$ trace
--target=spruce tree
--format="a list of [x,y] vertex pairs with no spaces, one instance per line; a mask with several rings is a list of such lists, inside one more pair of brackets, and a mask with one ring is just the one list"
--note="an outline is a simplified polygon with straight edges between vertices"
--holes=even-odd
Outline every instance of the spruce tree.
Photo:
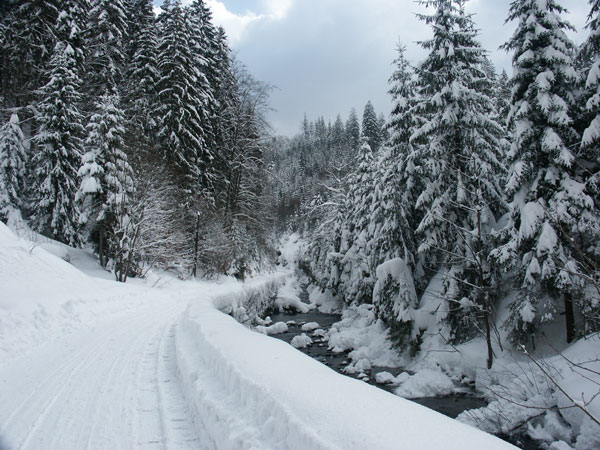
[[372,151],[376,152],[380,146],[382,138],[382,131],[378,121],[378,119],[371,101],[368,101],[364,109],[362,121],[362,135],[367,141]]
[[590,0],[591,7],[587,27],[590,33],[588,39],[584,44],[582,52],[587,62],[582,79],[585,81],[584,97],[585,101],[585,119],[580,152],[578,156],[577,172],[591,198],[595,200],[594,209],[588,208],[584,216],[580,220],[577,226],[577,232],[579,243],[578,249],[580,250],[579,270],[583,278],[592,282],[598,294],[585,299],[582,312],[585,320],[585,334],[600,328],[600,306],[598,301],[600,280],[600,267],[597,262],[600,257],[600,196],[600,154],[598,150],[600,143],[600,2],[596,0]]
[[57,38],[48,67],[48,82],[35,93],[41,99],[37,105],[39,129],[32,141],[33,166],[33,184],[31,188],[33,199],[33,224],[37,230],[56,240],[72,245],[79,243],[78,220],[79,214],[75,199],[77,188],[77,171],[80,164],[82,152],[83,118],[78,108],[81,101],[80,89],[82,84],[77,57],[81,50],[74,46],[79,36],[79,30],[76,23],[74,2],[63,2],[63,8],[54,27]]
[[[218,32],[212,23],[212,14],[202,0],[195,0],[186,10],[186,17],[189,29],[189,40],[196,70],[196,76],[195,87],[202,103],[202,107],[198,112],[200,116],[206,154],[204,158],[213,160],[214,156],[210,150],[215,148],[217,140],[216,131],[219,127],[218,120],[219,105],[216,99],[217,91],[221,86],[221,76],[226,77],[227,70],[220,66],[219,56],[225,56],[219,53],[221,44]],[[212,170],[212,166],[205,169]],[[207,157],[210,152],[210,158]]]
[[585,75],[585,87],[588,98],[586,100],[586,108],[591,117],[583,133],[582,140],[582,146],[584,150],[587,149],[597,148],[600,143],[600,0],[590,0],[591,7],[587,27],[590,33],[583,50],[590,64]]
[[[435,272],[444,266],[448,269],[440,310],[444,312],[452,337],[458,341],[471,337],[473,322],[482,319],[489,324],[490,301],[481,293],[489,292],[488,276],[479,272],[487,272],[488,231],[495,223],[495,215],[502,211],[503,197],[498,178],[502,170],[499,160],[503,130],[492,118],[493,103],[488,94],[491,90],[491,83],[484,70],[484,52],[476,38],[477,33],[471,16],[465,13],[463,0],[434,0],[422,2],[427,6],[436,8],[434,14],[418,16],[433,28],[433,38],[420,44],[431,53],[416,70],[418,76],[417,101],[413,111],[421,122],[409,140],[415,149],[415,168],[424,183],[415,207],[422,217],[416,230],[419,240],[418,251],[428,270]],[[491,364],[491,350],[487,364]]]
[[18,115],[14,112],[0,130],[0,220],[6,220],[11,208],[20,209],[24,204],[24,180],[25,172],[26,152],[23,132],[22,132]]
[[347,152],[345,146],[345,126],[341,118],[341,114],[338,114],[332,128],[331,135],[331,143],[336,160],[339,166],[343,165],[344,163],[348,163],[347,158]]
[[2,27],[1,53],[3,58],[0,65],[0,84],[10,106],[28,106],[33,100],[33,92],[47,82],[46,72],[56,41],[56,37],[54,32],[59,13],[63,8],[61,0],[35,0],[31,1],[21,1],[12,8]]
[[87,127],[86,152],[83,157],[83,164],[78,173],[81,183],[77,196],[84,204],[81,222],[87,225],[94,235],[101,264],[105,267],[110,259],[114,259],[121,251],[116,232],[117,225],[122,219],[121,215],[130,213],[130,202],[134,191],[133,180],[133,173],[124,150],[124,119],[117,94],[102,96],[95,106],[95,111]]
[[581,290],[581,279],[576,276],[579,258],[571,240],[580,238],[578,231],[593,214],[594,203],[578,170],[577,154],[572,150],[579,139],[573,125],[572,111],[578,79],[573,63],[576,48],[564,32],[572,28],[561,16],[566,10],[555,1],[519,0],[511,3],[507,21],[518,20],[516,31],[503,48],[513,52],[513,70],[510,120],[514,128],[509,158],[511,165],[506,186],[511,200],[510,206],[511,220],[505,232],[505,243],[493,253],[497,261],[515,270],[518,296],[511,306],[511,315],[507,325],[515,342],[525,342],[537,329],[540,324],[556,320],[559,314],[565,313],[567,342],[574,339],[574,297]]
[[345,127],[346,131],[346,139],[347,145],[352,155],[356,155],[359,150],[360,146],[360,134],[361,136],[360,124],[356,112],[356,111],[353,107],[350,111]]
[[86,85],[92,98],[110,94],[115,94],[122,81],[125,67],[125,47],[128,32],[125,6],[123,0],[93,0],[89,16],[89,24],[86,34],[86,45],[88,54],[86,60]]
[[355,171],[350,173],[346,182],[347,195],[345,208],[347,212],[347,224],[344,228],[348,231],[342,236],[341,251],[343,257],[341,261],[342,269],[340,276],[340,282],[343,288],[344,298],[347,304],[359,304],[371,302],[372,289],[375,281],[369,265],[367,252],[368,232],[370,221],[370,209],[372,204],[373,184],[373,170],[374,160],[373,153],[366,138],[362,137],[360,150],[355,160]]
[[135,0],[129,5],[128,16],[129,42],[127,48],[127,68],[123,104],[130,130],[129,146],[139,161],[142,152],[148,152],[152,142],[154,142],[158,124],[153,114],[156,107],[157,84],[159,79],[157,53],[157,41],[155,19],[152,0]]
[[206,111],[204,99],[197,83],[198,79],[203,77],[197,64],[190,32],[190,27],[180,0],[176,0],[172,5],[168,0],[162,6],[163,11],[159,17],[160,37],[158,47],[158,64],[159,78],[157,86],[157,98],[156,109],[153,114],[161,119],[158,129],[158,137],[163,150],[163,157],[171,164],[173,169],[178,173],[187,194],[198,193],[201,186],[208,186],[213,176],[206,171],[212,157],[207,148],[203,126]]

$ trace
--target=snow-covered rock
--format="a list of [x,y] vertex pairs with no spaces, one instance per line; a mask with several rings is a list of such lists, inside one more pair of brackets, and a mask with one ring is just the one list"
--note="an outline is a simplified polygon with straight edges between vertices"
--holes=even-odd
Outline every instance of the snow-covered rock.
[[288,330],[288,325],[284,322],[278,322],[274,324],[269,326],[256,326],[256,330],[261,333],[269,336],[274,335],[286,333]]
[[454,385],[451,379],[445,374],[438,370],[424,369],[410,376],[404,381],[400,385],[395,391],[396,394],[404,398],[411,398],[428,397],[448,395],[454,393]]
[[294,348],[305,348],[313,343],[312,339],[310,337],[303,333],[303,334],[296,336],[292,339],[291,344]]
[[317,337],[321,338],[325,337],[327,333],[326,330],[320,328],[313,330],[312,335],[313,337]]
[[396,384],[396,378],[394,375],[389,372],[385,371],[376,374],[375,379],[378,384]]
[[303,325],[302,324],[301,330],[305,332],[310,332],[320,328],[320,325],[316,322],[310,322]]

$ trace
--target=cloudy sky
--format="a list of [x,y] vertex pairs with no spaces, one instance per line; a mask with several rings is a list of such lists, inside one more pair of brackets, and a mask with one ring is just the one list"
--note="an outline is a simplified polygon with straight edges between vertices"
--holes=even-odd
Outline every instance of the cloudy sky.
[[[256,78],[276,86],[271,97],[272,112],[270,120],[278,134],[292,135],[297,131],[305,112],[310,119],[322,116],[333,121],[338,112],[345,118],[351,107],[355,107],[360,116],[366,102],[371,99],[377,112],[388,113],[391,106],[387,92],[387,80],[392,72],[397,43],[401,41],[406,46],[409,59],[415,63],[423,59],[425,54],[415,42],[431,37],[430,28],[419,21],[414,14],[428,11],[412,0],[205,0],[213,12],[214,22],[226,29],[232,47]],[[496,49],[511,35],[515,24],[504,24],[510,0],[470,0],[467,5],[481,31],[480,39],[498,70],[505,68],[510,75],[510,55]],[[584,27],[589,9],[588,0],[559,0],[570,12],[566,17],[580,32],[571,36],[578,44],[587,36]]]

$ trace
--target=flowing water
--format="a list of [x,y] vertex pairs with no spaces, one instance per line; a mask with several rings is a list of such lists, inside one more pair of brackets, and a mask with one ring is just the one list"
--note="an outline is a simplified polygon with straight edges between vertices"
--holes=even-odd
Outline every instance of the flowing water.
[[[416,398],[411,400],[450,417],[455,418],[463,411],[482,407],[487,404],[484,400],[476,396],[474,391],[465,391],[451,395],[439,397]],[[303,334],[301,327],[304,323],[317,322],[322,330],[328,331],[334,323],[341,320],[341,314],[328,314],[312,311],[307,313],[277,313],[270,316],[273,322],[288,322],[288,332],[273,336],[286,342],[290,343],[294,337]],[[312,332],[305,332],[313,339],[313,344],[299,350],[340,373],[347,375],[343,370],[350,362],[347,352],[343,353],[335,353],[328,349],[328,343],[321,338],[312,336]],[[395,375],[403,371],[399,368],[373,367],[363,381],[393,393],[394,387],[386,384],[380,384],[375,381],[377,373],[387,371]]]
[[[480,408],[487,405],[486,401],[479,397],[474,389],[470,389],[460,386],[454,394],[446,396],[415,398],[411,400],[454,419],[464,411]],[[293,338],[304,333],[301,329],[302,324],[313,322],[319,323],[321,329],[328,331],[333,324],[341,320],[341,314],[327,314],[316,311],[305,313],[275,313],[270,316],[273,322],[288,322],[288,332],[273,336],[290,344]],[[335,353],[329,350],[327,342],[321,338],[312,336],[312,332],[305,332],[313,340],[313,344],[299,350],[344,375],[349,376],[343,369],[351,362],[347,352]],[[379,388],[394,393],[394,386],[377,383],[376,378],[377,373],[386,371],[391,373],[395,376],[404,371],[400,368],[372,367],[366,378],[361,379]],[[541,450],[539,444],[523,434],[512,436],[498,436],[524,450]],[[308,304],[308,293],[304,288],[299,297]]]

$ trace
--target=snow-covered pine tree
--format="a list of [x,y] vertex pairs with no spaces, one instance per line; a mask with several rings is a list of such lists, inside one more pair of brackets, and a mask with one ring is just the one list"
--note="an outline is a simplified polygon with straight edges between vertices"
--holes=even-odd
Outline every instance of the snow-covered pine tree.
[[[405,186],[402,176],[402,161],[390,147],[383,147],[380,151],[376,164],[372,169],[374,173],[369,223],[367,231],[366,252],[371,273],[375,276],[377,282],[373,294],[376,315],[389,327],[391,341],[402,350],[409,348],[414,352],[417,346],[415,338],[418,331],[413,326],[413,312],[417,305],[417,301],[413,278],[415,248],[413,230],[410,223],[410,212],[403,203]],[[412,286],[412,295],[399,287],[406,283]],[[399,271],[394,269],[401,266],[403,270]],[[393,270],[388,272],[390,265]],[[385,279],[378,279],[381,275]]]
[[128,26],[125,5],[123,0],[91,0],[91,6],[86,34],[86,50],[88,54],[86,60],[86,88],[92,98],[99,97],[109,94],[115,94],[122,81],[125,67],[125,46],[127,42]]
[[576,276],[580,259],[571,239],[579,239],[579,231],[585,231],[587,221],[598,213],[594,209],[594,201],[588,194],[585,180],[581,176],[577,154],[573,151],[579,139],[573,125],[572,110],[578,78],[573,63],[576,48],[564,32],[572,28],[561,16],[566,10],[554,0],[516,0],[511,3],[507,21],[518,20],[517,29],[503,48],[513,52],[513,70],[510,120],[514,127],[509,158],[511,165],[507,181],[507,188],[510,199],[511,220],[505,231],[505,243],[493,252],[494,259],[515,271],[518,296],[511,306],[511,316],[506,324],[514,341],[523,343],[532,338],[540,324],[556,320],[560,314],[565,314],[567,342],[573,340],[575,333],[574,303],[582,287],[582,280]]
[[510,132],[512,131],[509,127],[508,119],[510,112],[510,101],[511,95],[510,80],[506,71],[503,69],[497,80],[496,87],[494,94],[495,100],[495,109],[500,123]]
[[11,208],[19,209],[23,206],[24,200],[24,183],[26,156],[26,151],[23,133],[20,126],[20,121],[17,114],[13,113],[5,124],[0,129],[0,220],[5,221],[8,217]]
[[346,142],[350,150],[352,155],[356,155],[360,148],[360,137],[361,133],[359,120],[355,109],[351,108],[348,118],[345,125],[346,135]]
[[405,258],[410,267],[414,267],[414,256],[416,252],[413,233],[416,224],[412,223],[413,207],[416,196],[413,188],[414,184],[405,179],[403,171],[410,149],[409,139],[415,128],[415,116],[410,112],[415,100],[411,66],[405,56],[405,47],[398,45],[398,58],[395,60],[396,68],[389,81],[393,106],[388,127],[390,135],[388,145],[378,162],[378,174],[375,178],[375,194],[378,199],[373,202],[372,218],[374,223],[381,227],[378,231],[372,234],[369,252],[377,265],[388,259],[399,257]]
[[362,127],[361,131],[362,135],[366,140],[373,152],[375,152],[380,148],[382,137],[382,133],[374,107],[371,101],[368,101],[364,109],[362,121]]
[[600,142],[600,0],[590,0],[591,7],[587,27],[590,32],[589,36],[584,45],[583,51],[590,64],[585,75],[585,86],[588,97],[586,100],[586,109],[591,115],[589,124],[587,124],[582,137],[582,149],[588,149],[595,147],[596,150]]
[[77,171],[80,165],[83,146],[82,137],[84,131],[83,118],[78,108],[81,101],[80,91],[82,82],[79,72],[78,56],[82,51],[75,46],[80,35],[75,15],[77,11],[75,1],[64,1],[53,29],[57,38],[47,70],[49,81],[36,92],[40,100],[37,105],[39,128],[32,141],[32,165],[33,169],[31,190],[33,202],[32,207],[32,219],[34,227],[43,234],[65,243],[73,245],[79,243],[78,220],[79,214],[75,199],[77,188]]
[[380,145],[382,145],[387,142],[389,138],[389,134],[387,126],[387,122],[385,117],[383,113],[379,113],[377,121],[378,123],[378,127],[380,131]]
[[453,339],[459,340],[469,337],[477,329],[472,326],[480,320],[488,319],[490,304],[481,293],[490,291],[487,283],[479,273],[486,266],[487,232],[495,223],[495,214],[502,210],[503,198],[499,182],[502,169],[499,160],[503,130],[492,118],[493,103],[488,94],[491,89],[490,81],[483,68],[484,52],[476,38],[477,33],[471,16],[465,13],[463,0],[428,0],[421,3],[436,10],[432,15],[419,15],[421,19],[433,28],[433,38],[420,44],[431,53],[418,67],[417,102],[413,110],[421,122],[409,140],[414,147],[419,174],[424,184],[415,206],[423,217],[416,230],[419,240],[418,251],[427,269],[433,274],[446,266],[447,272],[440,309],[445,312]]
[[345,126],[343,122],[340,114],[338,114],[334,123],[332,127],[331,136],[331,145],[333,153],[335,158],[338,162],[340,164],[348,163],[347,158],[347,151],[345,143]]
[[347,192],[341,179],[336,185],[330,187],[329,199],[325,201],[319,196],[315,197],[308,207],[314,216],[318,218],[316,227],[311,233],[309,245],[306,252],[308,261],[305,268],[313,280],[322,290],[329,289],[335,297],[341,294],[344,286],[340,286],[340,277],[342,269],[342,251],[347,249],[342,247],[344,238],[347,234]]
[[47,68],[56,42],[56,38],[53,32],[58,18],[58,14],[62,10],[61,1],[55,0],[33,0],[20,2],[14,5],[5,21],[2,29],[1,50],[2,60],[0,66],[0,83],[5,98],[9,106],[13,107],[28,106],[33,100],[33,92],[47,82],[45,69]]
[[128,17],[129,42],[127,46],[127,67],[124,91],[122,95],[123,107],[127,121],[127,134],[126,139],[131,163],[138,170],[145,163],[153,163],[158,159],[153,147],[156,141],[158,121],[153,114],[156,109],[157,84],[159,79],[157,53],[157,41],[155,19],[152,0],[134,0],[129,4]]
[[87,127],[87,137],[85,144],[87,151],[83,156],[83,164],[78,173],[81,182],[77,198],[83,202],[81,224],[87,224],[97,248],[101,265],[106,266],[111,260],[115,261],[123,251],[121,247],[123,236],[119,236],[117,232],[118,225],[122,220],[121,215],[131,215],[131,208],[129,204],[134,192],[133,173],[124,150],[125,145],[123,137],[125,133],[123,113],[116,94],[101,96],[94,108],[96,112],[92,116]]
[[584,94],[585,106],[585,119],[580,152],[578,156],[577,171],[581,180],[585,183],[586,190],[594,201],[594,211],[588,210],[577,226],[577,231],[579,244],[577,249],[580,254],[579,267],[582,277],[595,288],[589,291],[595,293],[585,298],[582,312],[585,320],[584,329],[585,334],[600,329],[600,265],[596,262],[600,260],[600,181],[600,153],[598,149],[600,145],[600,0],[590,0],[591,9],[589,14],[587,27],[590,34],[582,49],[582,53],[587,64],[582,78],[585,82]]
[[204,125],[207,145],[212,149],[218,144],[219,114],[220,106],[219,101],[222,96],[222,90],[226,87],[231,78],[230,52],[224,32],[220,31],[212,22],[212,13],[203,0],[194,0],[187,10],[192,30],[191,34],[198,66],[203,77],[198,80],[198,84],[205,83],[198,88],[204,93],[207,115]]
[[198,194],[201,187],[207,186],[213,176],[206,170],[210,163],[212,156],[207,149],[203,127],[206,110],[206,104],[197,84],[199,78],[204,76],[200,71],[190,35],[191,30],[180,0],[176,0],[172,3],[168,0],[162,5],[162,12],[158,18],[160,34],[158,46],[158,63],[159,79],[157,87],[157,96],[156,109],[152,114],[161,119],[158,129],[158,137],[163,150],[163,156],[177,175],[189,197],[187,201],[192,201],[192,197]]
[[[218,120],[219,105],[215,94],[221,83],[221,67],[219,59],[219,36],[218,32],[212,23],[212,15],[203,0],[195,0],[186,9],[186,17],[189,29],[189,37],[196,70],[196,78],[195,87],[202,102],[202,109],[198,110],[202,123],[203,136],[207,154],[204,159],[213,161],[214,157],[212,153],[209,159],[208,152],[214,151],[217,141],[215,128],[219,127]],[[228,76],[226,71],[222,73],[223,77]],[[212,171],[212,167],[205,169]]]
[[341,252],[343,256],[341,260],[342,268],[340,276],[340,281],[343,298],[347,304],[371,303],[372,292],[375,281],[369,265],[367,253],[368,227],[369,229],[373,189],[374,161],[373,153],[366,138],[362,136],[360,150],[355,160],[355,170],[349,174],[347,181],[347,204],[345,208],[347,212],[347,225],[343,228],[347,231],[342,237]]
[[[414,256],[416,252],[415,240],[413,232],[415,228],[413,207],[416,196],[414,190],[415,184],[406,179],[404,169],[410,149],[409,139],[415,128],[414,116],[409,112],[414,103],[414,86],[412,78],[412,69],[405,56],[405,47],[398,45],[398,58],[395,61],[396,68],[389,81],[393,107],[388,128],[390,135],[387,146],[382,148],[374,169],[375,173],[367,249],[372,273],[377,273],[378,266],[396,258],[402,258],[404,266],[408,271],[401,274],[413,285]],[[379,280],[373,296],[377,316],[389,327],[391,340],[402,349],[409,347],[416,350],[416,343],[411,316],[416,304],[416,298],[399,294],[397,279]],[[384,275],[393,275],[383,270]]]

